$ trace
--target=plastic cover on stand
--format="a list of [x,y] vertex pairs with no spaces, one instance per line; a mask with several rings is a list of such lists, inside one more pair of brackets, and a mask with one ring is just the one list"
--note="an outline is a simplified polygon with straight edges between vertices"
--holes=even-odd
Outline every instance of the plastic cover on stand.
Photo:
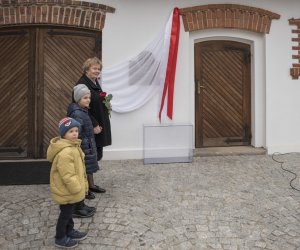
[[144,125],[143,131],[144,133],[144,164],[159,163],[165,163],[188,162],[192,162],[193,158],[193,126],[189,124],[182,124],[178,125]]

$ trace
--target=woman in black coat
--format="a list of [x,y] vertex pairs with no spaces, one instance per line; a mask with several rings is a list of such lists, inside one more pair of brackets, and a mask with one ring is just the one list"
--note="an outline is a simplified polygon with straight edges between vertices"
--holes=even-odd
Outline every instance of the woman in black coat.
[[[97,149],[97,160],[100,161],[103,156],[103,147],[111,145],[111,129],[109,115],[109,111],[103,102],[104,100],[104,93],[97,79],[102,69],[102,62],[97,57],[86,59],[83,65],[83,74],[79,80],[75,85],[82,84],[86,85],[90,89],[91,93],[91,99],[89,113],[94,129],[95,138]],[[89,189],[93,192],[103,193],[106,189],[101,188],[93,183],[93,180],[90,180],[92,184]]]

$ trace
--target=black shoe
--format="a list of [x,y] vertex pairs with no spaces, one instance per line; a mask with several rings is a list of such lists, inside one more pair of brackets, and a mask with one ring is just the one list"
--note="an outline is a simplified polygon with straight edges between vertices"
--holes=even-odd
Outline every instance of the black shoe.
[[88,218],[93,216],[95,212],[96,211],[93,211],[82,208],[81,209],[75,208],[73,212],[73,218]]
[[96,208],[97,207],[91,207],[87,205],[84,203],[83,204],[83,209],[87,210],[89,212],[94,212],[95,214]]
[[92,200],[90,199],[95,199],[95,195],[90,191],[89,190],[85,197],[87,199]]
[[89,187],[89,190],[96,193],[104,193],[107,191],[105,189],[98,187],[100,186],[94,185],[93,187]]
[[87,238],[87,233],[85,232],[81,232],[73,229],[71,232],[72,233],[67,234],[69,235],[67,236],[73,240],[79,241],[83,240]]
[[69,237],[65,236],[64,238],[60,239],[55,239],[55,246],[62,248],[65,248],[70,249],[75,247],[79,244],[78,243],[77,241],[72,239]]

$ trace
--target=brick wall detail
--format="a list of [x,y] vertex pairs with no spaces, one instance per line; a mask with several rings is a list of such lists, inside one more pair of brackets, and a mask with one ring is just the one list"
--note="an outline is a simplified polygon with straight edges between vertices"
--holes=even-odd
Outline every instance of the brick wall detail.
[[290,68],[290,74],[292,77],[292,79],[298,79],[300,75],[300,19],[293,19],[295,18],[289,19],[289,25],[295,25],[297,29],[293,29],[291,33],[296,34],[296,37],[292,38],[292,42],[295,42],[295,46],[292,46],[293,54],[291,58],[297,60],[295,61],[297,62],[292,64],[292,68]]
[[68,27],[76,27],[94,30],[102,30],[104,26],[106,14],[107,12],[114,13],[115,9],[105,5],[81,1],[67,0],[0,0],[0,28],[25,25],[54,25]]
[[242,5],[230,4],[210,4],[179,9],[183,19],[184,28],[187,32],[206,29],[219,28],[230,28],[247,30],[260,33],[269,33],[272,19],[279,19],[280,15],[263,9],[246,6]]

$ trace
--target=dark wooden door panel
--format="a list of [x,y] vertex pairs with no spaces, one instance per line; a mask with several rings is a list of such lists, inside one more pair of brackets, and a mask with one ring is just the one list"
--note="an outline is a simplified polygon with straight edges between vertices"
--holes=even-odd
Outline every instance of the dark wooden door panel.
[[8,30],[0,32],[0,91],[1,95],[0,100],[0,157],[26,157],[28,150],[28,142],[29,128],[28,124],[29,120],[28,104],[29,54],[29,36],[27,31],[21,31]]
[[44,158],[50,139],[58,134],[58,121],[66,115],[67,107],[71,100],[72,89],[76,82],[82,74],[82,64],[87,58],[95,56],[101,58],[101,32],[71,29],[31,27],[27,28],[4,29],[0,31],[0,118],[0,159],[10,159],[23,157],[28,158]]
[[250,49],[249,45],[239,43],[230,41],[211,41],[195,44],[195,68],[196,90],[196,147],[215,146],[250,145],[250,73],[249,54]]
[[88,58],[94,56],[99,56],[99,51],[97,51],[97,34],[81,32],[73,32],[61,30],[45,30],[43,34],[44,52],[44,73],[43,78],[44,92],[43,90],[44,99],[43,110],[41,110],[40,117],[43,121],[43,133],[40,133],[44,136],[41,140],[43,150],[40,154],[45,155],[47,147],[51,138],[58,135],[58,122],[62,117],[66,116],[67,108],[72,99],[72,90],[82,73],[82,63]]

